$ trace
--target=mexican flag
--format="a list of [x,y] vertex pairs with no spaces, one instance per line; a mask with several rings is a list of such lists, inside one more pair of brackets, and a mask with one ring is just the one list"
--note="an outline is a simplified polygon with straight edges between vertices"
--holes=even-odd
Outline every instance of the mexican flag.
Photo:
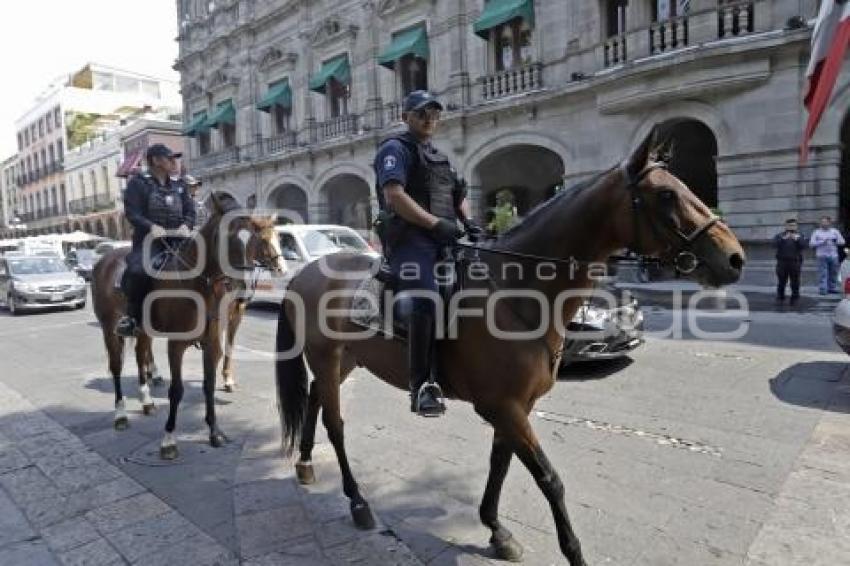
[[808,155],[808,145],[828,104],[850,40],[850,3],[846,0],[823,0],[812,36],[811,58],[807,70],[807,83],[804,99],[804,105],[809,113],[800,150],[800,163],[805,165]]

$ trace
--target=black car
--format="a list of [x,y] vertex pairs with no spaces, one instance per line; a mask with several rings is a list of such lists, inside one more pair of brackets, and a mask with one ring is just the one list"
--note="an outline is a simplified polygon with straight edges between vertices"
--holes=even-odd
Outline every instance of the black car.
[[644,343],[643,334],[643,315],[635,298],[627,291],[608,286],[602,289],[598,295],[588,298],[578,310],[568,326],[562,360],[562,365],[580,361],[604,360],[622,358],[639,346]]

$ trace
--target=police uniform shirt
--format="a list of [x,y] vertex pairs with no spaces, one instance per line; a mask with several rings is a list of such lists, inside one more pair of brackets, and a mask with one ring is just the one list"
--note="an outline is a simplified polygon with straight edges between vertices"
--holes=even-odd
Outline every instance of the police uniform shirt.
[[[148,173],[144,173],[133,177],[129,182],[124,194],[124,206],[126,218],[134,228],[134,240],[140,240],[150,229],[154,223],[149,219],[148,202],[150,191],[155,187],[160,186],[158,180]],[[195,209],[194,202],[178,179],[170,178],[165,184],[174,190],[174,198],[182,200],[183,222],[190,227],[194,224],[195,216]]]
[[378,152],[373,166],[376,172],[378,188],[382,189],[389,183],[394,182],[406,187],[408,179],[409,166],[414,162],[414,157],[404,143],[396,139],[390,139],[381,146]]

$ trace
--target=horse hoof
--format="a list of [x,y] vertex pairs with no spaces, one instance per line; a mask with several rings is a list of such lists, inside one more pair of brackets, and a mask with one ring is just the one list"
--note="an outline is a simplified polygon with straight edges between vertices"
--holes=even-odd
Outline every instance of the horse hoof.
[[228,393],[232,393],[235,391],[235,387],[231,384],[224,384],[223,389],[224,391]]
[[370,530],[375,528],[375,521],[371,511],[367,503],[365,502],[359,503],[351,502],[351,514],[356,527],[363,530]]
[[227,437],[221,432],[217,432],[210,435],[210,445],[216,448],[219,448],[225,445],[227,441]]
[[152,415],[155,411],[155,405],[153,403],[149,404],[143,405],[143,414],[147,416]]
[[316,481],[314,470],[312,464],[297,462],[295,465],[296,475],[298,483],[302,485],[310,485],[315,483]]
[[163,460],[175,460],[178,456],[178,449],[176,444],[174,445],[161,446],[160,451],[160,458]]
[[500,560],[504,560],[512,562],[521,562],[524,551],[523,547],[512,536],[504,540],[499,540],[491,539],[491,545],[494,551],[496,558]]
[[126,430],[129,426],[129,421],[127,417],[119,417],[114,420],[114,426],[115,430]]

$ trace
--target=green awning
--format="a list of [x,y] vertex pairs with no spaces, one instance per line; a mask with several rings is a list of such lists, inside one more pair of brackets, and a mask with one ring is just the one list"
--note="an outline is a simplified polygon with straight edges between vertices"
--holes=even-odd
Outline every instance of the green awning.
[[429,47],[427,33],[424,24],[402,32],[395,35],[391,44],[378,58],[378,63],[390,69],[394,68],[395,62],[403,57],[407,55],[413,55],[427,60],[429,56]]
[[193,115],[193,119],[183,131],[184,135],[191,137],[195,136],[207,130],[205,123],[207,119],[207,111],[201,111]]
[[487,40],[489,30],[516,18],[523,18],[530,26],[534,26],[534,11],[533,0],[488,0],[483,12],[473,26],[474,33]]
[[270,112],[274,106],[279,106],[289,109],[292,105],[292,92],[287,78],[268,85],[269,89],[261,101],[257,104],[256,108],[262,111]]
[[310,90],[324,94],[327,82],[332,78],[342,84],[348,84],[351,77],[351,71],[347,55],[342,55],[323,63],[322,67],[319,72],[310,80],[309,85]]
[[217,128],[223,124],[235,124],[236,115],[235,108],[233,105],[232,99],[219,103],[216,109],[205,123],[205,127],[210,128]]

